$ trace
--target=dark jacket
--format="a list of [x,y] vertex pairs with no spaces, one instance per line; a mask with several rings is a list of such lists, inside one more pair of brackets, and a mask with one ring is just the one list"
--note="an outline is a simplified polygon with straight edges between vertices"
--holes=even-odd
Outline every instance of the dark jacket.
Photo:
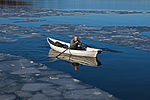
[[77,49],[80,42],[81,41],[77,40],[78,42],[79,43],[74,43],[77,42],[73,39],[72,38],[70,45],[70,49]]

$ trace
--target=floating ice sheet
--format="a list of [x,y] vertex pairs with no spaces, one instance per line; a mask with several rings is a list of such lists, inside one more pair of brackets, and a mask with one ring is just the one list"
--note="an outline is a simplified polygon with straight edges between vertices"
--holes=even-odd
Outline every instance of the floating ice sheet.
[[142,32],[148,32],[150,31],[150,27],[146,26],[108,26],[104,27],[98,26],[91,26],[81,25],[63,24],[47,24],[40,26],[39,29],[44,30],[46,32],[54,34],[57,34],[69,37],[73,37],[75,34],[79,36],[79,38],[82,38],[95,41],[103,42],[117,45],[124,46],[132,47],[133,48],[148,51],[150,51],[150,37],[143,35]]
[[35,17],[50,16],[69,16],[76,15],[74,16],[89,14],[93,13],[96,14],[145,14],[150,13],[150,12],[140,11],[118,11],[120,10],[116,11],[101,11],[95,10],[97,11],[89,10],[67,10],[63,9],[65,10],[52,9],[48,9],[38,8],[34,9],[28,8],[18,8],[20,9],[16,8],[0,8],[0,17]]
[[17,40],[17,39],[8,38],[4,36],[0,36],[0,42],[13,42]]
[[[32,28],[18,26],[10,24],[0,24],[0,35],[2,34],[6,36],[0,36],[0,43],[1,42],[10,42],[8,41],[12,42],[10,41],[16,41],[18,37],[19,38],[28,38],[41,37],[41,33],[40,33],[36,31]],[[8,38],[7,39],[8,34],[9,36],[10,37],[12,38]],[[12,37],[14,36],[15,36],[17,37]]]
[[[53,69],[49,68],[45,69],[46,70],[41,69],[39,69],[46,65],[41,64],[37,64],[34,67],[35,63],[22,57],[10,55],[8,54],[1,54],[0,52],[0,70],[1,68],[0,77],[0,100],[14,100],[18,99],[25,100],[42,100],[40,99],[47,100],[52,100],[50,99],[59,100],[64,100],[68,99],[75,100],[84,99],[95,100],[99,100],[99,98],[105,98],[105,100],[118,100],[114,96],[99,89],[89,85],[83,83],[79,81],[77,82],[74,80],[78,80],[73,78],[69,75],[60,71],[57,71]],[[48,77],[53,77],[55,76],[60,77],[57,79],[51,79]],[[36,73],[40,73],[40,76],[36,76]],[[16,59],[18,60],[14,60],[14,58]],[[22,66],[24,66],[23,70]],[[8,61],[6,60],[9,59]]]

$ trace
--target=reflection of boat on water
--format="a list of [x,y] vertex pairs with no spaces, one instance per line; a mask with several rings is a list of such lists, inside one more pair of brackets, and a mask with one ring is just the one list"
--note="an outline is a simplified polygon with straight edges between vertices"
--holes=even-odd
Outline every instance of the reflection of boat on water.
[[[56,58],[67,61],[74,64],[76,64],[74,63],[84,65],[93,66],[100,66],[101,64],[99,60],[97,58],[87,57],[75,56],[63,53],[64,54],[62,54]],[[55,57],[61,53],[59,52],[58,52],[52,49],[50,49],[49,54],[48,56],[51,57]]]

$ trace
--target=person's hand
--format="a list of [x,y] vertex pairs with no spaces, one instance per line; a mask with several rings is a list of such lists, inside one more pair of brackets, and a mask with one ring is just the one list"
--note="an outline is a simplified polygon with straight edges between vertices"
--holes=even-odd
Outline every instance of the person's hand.
[[77,43],[78,43],[78,41],[74,42]]

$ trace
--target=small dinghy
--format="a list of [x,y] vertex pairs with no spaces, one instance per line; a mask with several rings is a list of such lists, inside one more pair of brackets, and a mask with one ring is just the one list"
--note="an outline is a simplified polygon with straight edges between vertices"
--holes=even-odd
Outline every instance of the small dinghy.
[[[98,66],[102,65],[100,61],[96,58],[92,57],[84,57],[71,55],[63,53],[63,54],[57,57],[59,59],[72,63],[77,63],[82,65],[93,66]],[[56,51],[52,49],[50,49],[48,56],[49,57],[56,57],[56,55],[57,55],[61,52]]]
[[[47,40],[48,44],[49,42],[50,47],[56,51],[60,52],[60,53],[64,52],[63,53],[72,55],[77,56],[92,57],[98,57],[96,56],[102,52],[102,49],[97,49],[88,47],[84,50],[77,50],[69,49],[70,47],[70,43],[68,43],[58,40],[51,38],[48,37]],[[65,46],[62,47],[54,45],[54,43],[57,43],[55,42],[63,44]]]

